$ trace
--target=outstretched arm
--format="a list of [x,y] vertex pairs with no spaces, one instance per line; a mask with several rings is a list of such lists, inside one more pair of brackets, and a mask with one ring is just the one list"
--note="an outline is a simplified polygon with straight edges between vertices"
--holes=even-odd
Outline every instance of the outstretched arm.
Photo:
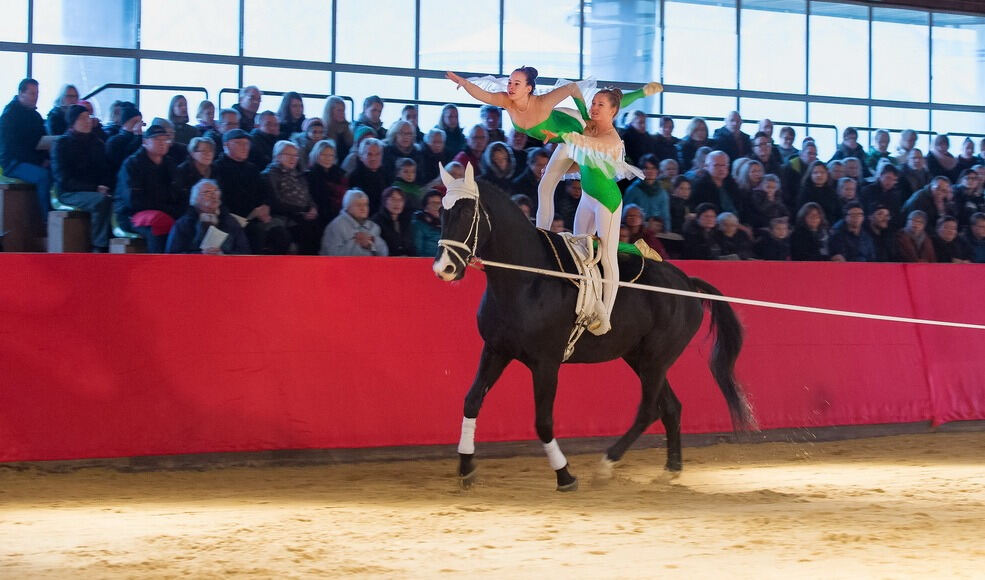
[[494,93],[485,90],[477,86],[467,79],[462,77],[451,71],[446,71],[446,77],[460,87],[464,88],[472,97],[482,102],[502,108],[508,108],[510,103],[505,93],[500,92]]
[[[542,101],[547,103],[551,109],[557,106],[560,102],[569,97],[573,98],[578,106],[579,111],[582,111],[585,102],[584,97],[577,83],[571,82],[555,88],[539,97]],[[587,111],[583,111],[585,114]]]
[[642,98],[654,95],[663,91],[663,86],[657,82],[650,82],[639,89],[625,93],[622,98],[620,104],[620,108],[624,108],[636,101]]

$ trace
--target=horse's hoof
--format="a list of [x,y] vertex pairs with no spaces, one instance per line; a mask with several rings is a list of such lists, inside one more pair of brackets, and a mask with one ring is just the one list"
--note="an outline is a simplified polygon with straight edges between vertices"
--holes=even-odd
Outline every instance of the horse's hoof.
[[473,468],[471,472],[465,475],[459,475],[459,482],[461,489],[465,490],[469,490],[475,485],[477,478],[477,468]]
[[603,456],[597,469],[592,482],[593,486],[602,487],[606,486],[612,480],[614,473],[613,474],[614,468],[620,463],[615,461],[610,460],[607,456]]
[[569,483],[562,485],[559,484],[556,489],[560,492],[570,492],[577,491],[578,487],[578,482],[577,478],[573,478],[573,480]]
[[652,483],[659,484],[668,484],[672,482],[680,477],[681,473],[680,471],[666,470],[663,472],[654,479]]

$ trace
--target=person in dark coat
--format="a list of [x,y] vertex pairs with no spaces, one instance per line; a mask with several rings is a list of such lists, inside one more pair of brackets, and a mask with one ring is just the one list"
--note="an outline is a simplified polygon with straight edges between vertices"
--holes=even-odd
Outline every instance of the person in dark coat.
[[364,98],[362,112],[351,126],[354,133],[361,126],[367,127],[373,131],[375,138],[385,141],[387,130],[381,120],[381,116],[384,105],[383,99],[376,95],[372,95]]
[[694,181],[691,197],[691,205],[699,205],[703,203],[710,203],[723,211],[733,213],[741,217],[744,209],[741,202],[738,185],[729,174],[729,158],[723,151],[714,151],[705,158],[705,171],[700,173]]
[[840,202],[838,198],[827,167],[822,161],[815,161],[807,169],[801,182],[797,200],[798,207],[802,207],[806,204],[812,202],[820,206],[824,212],[827,223],[831,223],[840,219],[842,214]]
[[791,251],[789,236],[789,222],[787,217],[777,217],[770,221],[768,235],[761,236],[754,246],[754,253],[755,257],[762,260],[781,261],[790,261]]
[[903,226],[902,207],[904,200],[898,187],[898,169],[890,163],[884,163],[878,170],[878,174],[874,182],[863,187],[859,196],[867,215],[871,215],[877,206],[885,207],[889,211],[893,226],[893,230]]
[[930,181],[931,176],[926,167],[925,159],[921,150],[914,147],[908,153],[904,164],[901,168],[900,178],[899,183],[902,199],[906,200],[917,191],[927,186]]
[[412,227],[412,213],[406,210],[406,201],[405,194],[399,189],[395,187],[388,187],[382,194],[382,202],[380,212],[369,218],[380,227],[381,235],[389,250],[388,256],[417,256],[414,244],[414,233]]
[[322,140],[315,144],[309,156],[309,169],[306,175],[309,186],[309,191],[314,201],[317,206],[322,229],[336,217],[341,210],[342,200],[348,188],[348,180],[338,163],[337,149],[333,140]]
[[86,108],[79,105],[69,105],[65,113],[68,130],[54,143],[51,156],[53,173],[60,202],[90,213],[91,217],[90,233],[94,251],[103,252],[108,251],[112,206],[112,193],[114,182],[103,144],[92,132],[92,123]]
[[756,160],[763,164],[764,174],[773,174],[779,176],[781,172],[782,165],[780,161],[778,151],[776,151],[770,136],[764,132],[757,132],[754,136],[752,142],[753,151],[747,157]]
[[125,160],[139,150],[143,143],[143,119],[140,111],[130,104],[124,104],[120,110],[120,126],[118,131],[105,142],[106,154],[111,168],[115,172],[119,170]]
[[293,134],[303,132],[303,124],[305,119],[303,99],[300,94],[294,91],[289,91],[284,94],[275,117],[280,120],[278,132],[279,140],[285,140],[290,139]]
[[867,155],[863,146],[858,143],[858,133],[856,129],[852,127],[848,127],[843,130],[843,140],[832,157],[829,161],[846,159],[854,157],[860,161],[863,177],[868,178],[872,176],[867,163]]
[[[221,204],[221,191],[214,180],[204,179],[192,186],[188,207],[184,214],[177,219],[169,234],[166,245],[165,253],[239,254],[250,254],[250,246],[245,234],[239,223]],[[219,246],[201,247],[209,231],[213,227],[228,235]]]
[[823,209],[817,203],[809,202],[802,207],[797,215],[797,221],[795,229],[791,236],[791,258],[795,261],[827,261],[829,256],[828,247],[828,226]]
[[653,152],[661,163],[668,158],[678,163],[678,153],[677,146],[682,140],[672,135],[675,126],[673,118],[668,116],[660,117],[659,124],[659,131],[653,136],[654,142]]
[[299,150],[295,143],[281,139],[274,147],[273,160],[261,174],[271,194],[271,215],[277,220],[281,221],[290,233],[299,254],[317,255],[323,230],[318,219],[318,209],[308,189],[308,180],[298,168]]
[[948,178],[944,176],[938,176],[933,178],[927,186],[917,191],[903,204],[902,213],[908,216],[915,210],[919,210],[926,214],[926,224],[936,224],[938,219],[946,215],[957,216],[958,209],[953,202],[951,184]]
[[79,93],[77,88],[71,84],[66,84],[62,88],[51,110],[48,114],[45,125],[49,135],[56,136],[64,134],[70,127],[66,120],[66,115],[69,107],[78,104],[79,98]]
[[696,117],[690,121],[686,129],[686,137],[677,143],[679,171],[682,175],[692,169],[692,165],[697,151],[702,147],[708,146],[714,148],[714,143],[709,140],[709,131],[706,123],[704,119]]
[[240,88],[239,95],[239,102],[231,107],[239,113],[239,128],[248,133],[255,128],[256,115],[260,105],[262,97],[260,90],[255,86],[250,86]]
[[273,150],[276,143],[282,139],[282,124],[278,124],[278,117],[271,111],[264,111],[259,116],[259,123],[250,133],[251,144],[249,161],[258,168],[265,167],[273,161]]
[[804,139],[799,155],[788,158],[781,168],[780,176],[781,180],[782,201],[786,204],[791,215],[795,215],[800,208],[797,204],[801,183],[808,167],[817,160],[817,149],[814,140]]
[[970,224],[968,229],[962,236],[966,244],[970,251],[970,260],[974,263],[985,263],[985,213],[976,213],[970,216]]
[[381,195],[384,189],[390,185],[385,172],[382,167],[383,147],[383,142],[373,137],[362,141],[359,146],[356,168],[347,175],[350,188],[358,188],[368,196],[370,204],[370,215],[374,215],[378,212],[381,205]]
[[484,151],[480,162],[479,173],[484,180],[494,184],[505,192],[511,193],[512,187],[512,181],[515,176],[515,162],[510,148],[504,142],[493,142]]
[[162,126],[151,126],[143,135],[143,144],[141,149],[126,159],[120,169],[117,180],[114,204],[121,226],[139,234],[147,241],[148,253],[163,253],[168,235],[175,220],[183,214],[188,202],[183,196],[177,181],[177,168],[173,161],[166,155],[170,145],[169,134]]
[[895,232],[891,227],[891,211],[883,205],[876,205],[869,214],[864,227],[869,236],[873,240],[874,256],[873,262],[890,262],[895,261]]
[[710,203],[702,203],[695,208],[695,217],[687,221],[683,227],[683,259],[710,260],[716,260],[721,257],[722,251],[718,243],[715,233],[717,218],[717,211],[714,205]]
[[416,146],[415,139],[416,135],[414,125],[404,120],[398,120],[388,129],[383,152],[383,170],[389,182],[393,182],[397,177],[398,171],[396,165],[397,161],[404,158],[412,159],[419,168],[422,162],[421,151]]
[[728,154],[730,160],[733,160],[745,157],[752,153],[751,139],[748,134],[741,131],[742,120],[740,114],[736,111],[731,111],[726,118],[726,125],[716,130],[713,136],[716,146],[720,150]]
[[38,146],[45,135],[44,121],[36,109],[39,85],[35,79],[23,79],[18,86],[18,93],[0,114],[0,166],[5,176],[20,179],[35,185],[43,224],[47,222],[47,214],[50,208],[50,193],[52,182],[48,152],[43,150],[38,150]]
[[[512,191],[516,194],[522,194],[527,196],[532,200],[538,200],[538,187],[543,174],[544,169],[549,161],[550,155],[546,149],[537,147],[529,150],[527,156],[527,162],[526,166],[520,174],[512,180]],[[536,205],[533,209],[536,211]]]
[[723,259],[732,259],[747,260],[753,257],[753,244],[748,234],[739,227],[739,220],[735,214],[728,212],[723,212],[716,217],[717,227],[714,234]]
[[443,130],[433,127],[424,137],[424,141],[416,146],[419,152],[420,162],[417,172],[417,184],[424,186],[437,179],[439,174],[438,165],[445,165],[452,159],[446,150],[445,134]]
[[213,168],[212,164],[215,158],[214,144],[212,140],[202,137],[194,137],[187,146],[188,158],[177,166],[179,186],[185,196],[190,196],[191,188],[202,179],[213,179]]
[[[628,162],[634,165],[638,165],[643,156],[655,154],[655,149],[656,143],[654,137],[647,132],[646,127],[647,116],[642,110],[635,110],[630,113],[630,121],[622,133],[622,137],[625,147]],[[676,148],[673,155],[676,159]]]
[[963,238],[958,237],[958,220],[952,216],[942,216],[937,223],[935,235],[932,239],[934,247],[934,252],[938,262],[945,263],[971,263],[971,249]]
[[271,211],[271,193],[258,169],[248,161],[250,142],[248,134],[240,129],[234,129],[224,134],[224,152],[214,164],[214,175],[223,194],[223,203],[230,213],[248,221],[244,228],[253,253],[285,254],[290,244],[290,237],[283,223],[274,220]]
[[829,239],[829,252],[831,261],[864,262],[876,261],[876,249],[873,241],[864,227],[865,215],[861,204],[855,200],[844,205],[844,213],[845,217],[833,226]]

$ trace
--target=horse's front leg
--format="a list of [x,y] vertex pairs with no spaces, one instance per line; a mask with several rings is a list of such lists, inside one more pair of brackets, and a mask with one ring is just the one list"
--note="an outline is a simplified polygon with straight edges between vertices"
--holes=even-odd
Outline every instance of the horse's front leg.
[[531,368],[533,376],[536,420],[535,425],[538,436],[542,443],[551,467],[556,473],[558,491],[576,491],[578,486],[577,478],[570,474],[567,461],[558,444],[553,432],[553,409],[556,393],[559,364],[547,364]]
[[495,352],[486,344],[483,348],[475,378],[465,398],[464,405],[464,414],[458,450],[459,456],[459,475],[461,486],[468,489],[474,484],[476,476],[476,469],[474,461],[475,450],[474,439],[477,417],[485,397],[489,390],[498,379],[508,364],[513,359]]

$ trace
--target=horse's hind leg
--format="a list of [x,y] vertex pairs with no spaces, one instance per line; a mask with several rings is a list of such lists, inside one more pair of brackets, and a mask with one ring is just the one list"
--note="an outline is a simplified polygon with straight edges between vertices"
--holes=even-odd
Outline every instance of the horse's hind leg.
[[665,380],[664,387],[661,391],[661,398],[659,404],[659,408],[661,412],[661,420],[664,426],[666,434],[667,457],[665,468],[672,472],[680,472],[682,468],[682,452],[680,427],[681,423],[681,405],[675,394],[670,387],[669,381]]
[[664,387],[668,384],[666,380],[666,369],[648,361],[640,365],[632,365],[641,379],[642,395],[636,418],[628,431],[607,450],[604,460],[610,466],[621,460],[627,450],[638,438],[661,414],[661,405],[665,402]]
[[485,397],[489,390],[501,375],[511,359],[492,350],[488,345],[484,345],[479,364],[474,381],[465,398],[464,407],[464,414],[458,450],[460,462],[459,467],[459,476],[462,487],[467,488],[471,487],[475,481],[476,471],[474,460],[475,449],[474,442],[474,436],[477,416]]
[[535,425],[538,436],[542,443],[550,464],[556,475],[558,491],[575,491],[578,486],[577,478],[570,474],[567,461],[554,437],[553,430],[553,409],[556,393],[559,364],[544,364],[537,367],[530,367],[533,375],[536,420]]

